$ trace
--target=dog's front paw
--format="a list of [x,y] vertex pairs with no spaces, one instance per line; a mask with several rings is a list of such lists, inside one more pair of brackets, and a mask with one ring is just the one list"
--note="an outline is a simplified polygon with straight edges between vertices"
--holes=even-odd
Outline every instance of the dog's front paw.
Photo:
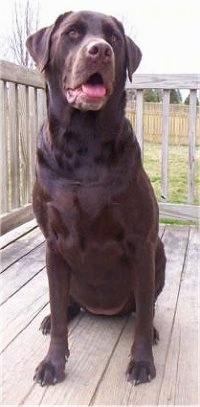
[[34,375],[33,380],[40,384],[42,386],[48,385],[55,384],[64,380],[65,376],[65,371],[63,363],[61,364],[55,364],[49,360],[49,361],[44,359],[37,367]]
[[137,384],[149,382],[156,376],[156,372],[155,367],[153,361],[137,361],[131,360],[128,366],[127,371],[127,375],[128,381],[130,381],[134,383],[134,385],[139,385]]

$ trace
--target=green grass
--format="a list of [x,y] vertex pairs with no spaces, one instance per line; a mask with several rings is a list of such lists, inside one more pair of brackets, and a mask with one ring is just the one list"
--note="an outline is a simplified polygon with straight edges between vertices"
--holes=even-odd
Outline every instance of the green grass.
[[199,225],[198,221],[189,221],[176,219],[160,218],[159,222],[162,224],[174,225],[187,226],[199,226]]
[[[170,145],[169,148],[168,175],[168,196],[167,201],[171,203],[187,203],[187,190],[188,176],[187,172],[188,166],[188,147],[179,145],[180,146]],[[160,144],[145,142],[144,145],[144,165],[147,172],[149,176],[156,195],[158,201],[161,201],[161,148]],[[200,146],[196,150],[195,177],[195,187],[194,204],[200,204],[200,176],[199,172],[200,168]]]

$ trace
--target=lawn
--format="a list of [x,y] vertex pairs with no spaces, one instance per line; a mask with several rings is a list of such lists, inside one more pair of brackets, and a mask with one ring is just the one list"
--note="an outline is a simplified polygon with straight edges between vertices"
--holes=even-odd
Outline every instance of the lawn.
[[[188,147],[180,145],[169,145],[168,175],[168,197],[167,201],[173,203],[187,203],[187,185],[188,181],[187,179],[188,157]],[[148,142],[144,142],[144,165],[147,172],[149,176],[157,197],[158,201],[161,201],[161,145],[159,144]],[[199,205],[200,201],[200,146],[196,150],[195,175],[195,194],[194,203]]]

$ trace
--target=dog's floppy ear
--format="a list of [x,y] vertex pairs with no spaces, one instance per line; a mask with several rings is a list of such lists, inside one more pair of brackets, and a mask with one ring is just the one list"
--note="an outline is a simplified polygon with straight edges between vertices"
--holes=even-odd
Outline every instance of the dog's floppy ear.
[[43,71],[48,63],[50,54],[50,47],[52,34],[53,34],[60,24],[71,12],[68,12],[63,14],[58,17],[53,25],[41,29],[35,33],[29,36],[26,42],[26,45],[29,52],[31,56],[40,70],[41,71]]
[[127,65],[128,77],[131,83],[132,81],[132,74],[135,72],[139,65],[142,57],[142,54],[140,48],[134,43],[132,39],[127,36],[126,37],[126,43],[127,61]]

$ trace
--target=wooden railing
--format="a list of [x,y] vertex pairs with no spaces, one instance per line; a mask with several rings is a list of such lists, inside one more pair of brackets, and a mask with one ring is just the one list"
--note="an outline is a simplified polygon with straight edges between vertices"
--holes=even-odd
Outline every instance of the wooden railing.
[[[34,177],[35,155],[37,134],[42,123],[45,113],[45,87],[43,77],[35,70],[29,70],[11,63],[0,61],[0,149],[1,187],[1,225],[2,233],[19,224],[33,217],[31,206],[31,194]],[[168,157],[169,135],[169,112],[170,106],[169,101],[170,89],[190,89],[190,100],[188,120],[188,159],[185,164],[188,168],[188,184],[187,203],[178,204],[160,203],[160,210],[161,216],[197,220],[199,207],[193,204],[195,187],[194,174],[196,162],[197,109],[196,102],[197,91],[200,87],[200,75],[139,75],[135,74],[133,84],[128,83],[126,87],[136,89],[136,97],[134,119],[134,127],[142,150],[144,139],[144,109],[143,90],[149,88],[163,89],[162,118],[162,136],[161,151],[162,155],[161,166],[161,195],[167,198],[168,194]]]
[[44,82],[42,76],[36,71],[29,70],[11,63],[1,61],[0,66],[0,138],[1,192],[1,207],[2,233],[14,226],[24,222],[32,217],[31,194],[34,177],[35,155],[37,134],[44,118],[45,112],[45,99]]

